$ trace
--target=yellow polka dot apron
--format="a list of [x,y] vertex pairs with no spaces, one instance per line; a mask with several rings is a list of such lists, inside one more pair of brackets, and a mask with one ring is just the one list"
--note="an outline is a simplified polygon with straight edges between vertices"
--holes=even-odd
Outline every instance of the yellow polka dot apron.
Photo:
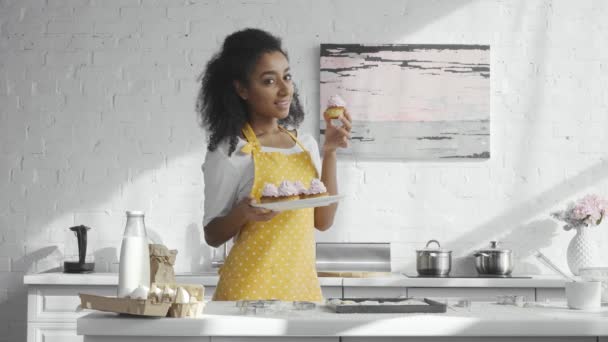
[[[283,211],[267,222],[248,222],[239,232],[234,245],[219,272],[220,277],[213,300],[236,300],[277,299],[287,301],[303,300],[308,301],[322,301],[322,296],[315,266],[314,208]],[[248,123],[242,131],[248,143],[241,149],[241,153],[251,153],[254,165],[254,178],[251,196],[259,201],[263,187],[267,182],[278,186],[283,180],[298,181],[308,185],[312,179],[319,176],[309,153],[291,133],[281,127],[297,144],[303,152],[288,154],[277,152],[262,152],[260,144],[251,127]]]

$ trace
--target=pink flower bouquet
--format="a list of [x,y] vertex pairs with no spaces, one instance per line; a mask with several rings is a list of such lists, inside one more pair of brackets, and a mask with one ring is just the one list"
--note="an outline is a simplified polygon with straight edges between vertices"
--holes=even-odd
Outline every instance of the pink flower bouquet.
[[566,210],[554,212],[551,216],[566,223],[563,228],[565,230],[569,230],[573,228],[578,228],[582,226],[595,226],[600,224],[608,211],[608,200],[594,194],[589,194],[575,202],[569,204]]

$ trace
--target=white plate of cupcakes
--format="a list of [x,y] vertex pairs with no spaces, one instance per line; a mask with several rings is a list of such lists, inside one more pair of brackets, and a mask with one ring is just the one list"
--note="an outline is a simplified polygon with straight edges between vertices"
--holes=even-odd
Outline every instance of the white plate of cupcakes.
[[293,181],[286,180],[281,182],[278,186],[270,183],[265,183],[259,203],[252,204],[253,206],[276,211],[282,211],[309,208],[326,206],[339,201],[344,195],[329,195],[324,184],[320,180],[315,178],[311,182],[309,186],[307,187],[299,181]]

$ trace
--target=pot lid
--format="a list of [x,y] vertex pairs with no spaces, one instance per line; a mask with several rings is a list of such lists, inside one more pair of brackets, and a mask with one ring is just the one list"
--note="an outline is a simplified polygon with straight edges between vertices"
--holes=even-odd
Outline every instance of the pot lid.
[[[426,245],[425,248],[421,249],[417,249],[416,252],[434,252],[447,253],[451,253],[451,250],[449,250],[441,248],[440,244],[437,240],[431,239],[433,240],[429,240]],[[431,244],[434,243],[438,246],[435,248],[429,247],[430,243]]]
[[499,242],[497,241],[490,241],[490,245],[489,248],[483,249],[478,250],[477,252],[482,253],[511,253],[511,251],[512,250],[508,249],[499,248]]

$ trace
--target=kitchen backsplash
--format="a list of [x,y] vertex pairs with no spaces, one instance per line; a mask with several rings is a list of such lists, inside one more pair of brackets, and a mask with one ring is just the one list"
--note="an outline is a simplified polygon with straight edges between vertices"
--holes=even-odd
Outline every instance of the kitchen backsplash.
[[[319,241],[391,242],[393,271],[415,270],[415,250],[434,237],[454,253],[456,271],[473,271],[471,252],[497,238],[516,253],[515,273],[550,273],[530,255],[536,247],[565,268],[565,250],[573,232],[564,232],[548,213],[591,191],[608,195],[608,141],[607,44],[608,25],[604,24],[608,5],[597,1],[362,1],[276,1],[231,1],[209,2],[142,0],[104,1],[92,0],[0,1],[0,230],[0,322],[0,342],[5,342],[6,329],[23,324],[24,309],[7,298],[26,298],[21,279],[24,272],[49,270],[77,254],[75,236],[66,228],[78,224],[90,225],[89,248],[101,270],[110,270],[116,263],[127,209],[144,210],[151,238],[178,250],[177,272],[208,270],[213,251],[202,240],[203,190],[201,167],[206,152],[205,137],[196,120],[193,105],[198,88],[197,78],[225,35],[244,27],[260,27],[283,37],[307,115],[301,130],[317,134],[319,110],[319,43],[377,43],[491,44],[491,159],[484,161],[417,162],[413,161],[368,161],[341,157],[338,171],[340,192],[344,194],[333,229],[317,235]],[[598,240],[606,244],[606,233],[598,230]]]

